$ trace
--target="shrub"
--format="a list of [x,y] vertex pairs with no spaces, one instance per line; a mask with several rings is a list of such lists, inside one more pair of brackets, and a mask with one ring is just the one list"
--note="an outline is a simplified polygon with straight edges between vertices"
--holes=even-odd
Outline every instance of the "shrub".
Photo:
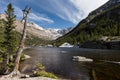
[[46,77],[58,79],[56,78],[59,78],[52,73],[44,71],[37,71],[36,74],[38,76]]
[[58,77],[52,73],[48,72],[45,71],[45,66],[43,66],[43,65],[39,63],[40,64],[35,65],[37,66],[37,68],[34,73],[36,76],[48,77],[51,78],[58,79]]
[[20,59],[22,61],[26,60],[25,59],[25,56],[23,52]]

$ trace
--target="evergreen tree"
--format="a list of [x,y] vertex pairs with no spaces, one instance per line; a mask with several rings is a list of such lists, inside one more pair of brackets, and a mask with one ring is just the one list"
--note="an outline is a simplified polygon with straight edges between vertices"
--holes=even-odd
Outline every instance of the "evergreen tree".
[[7,65],[8,65],[11,59],[13,59],[12,56],[13,58],[13,54],[15,54],[17,49],[18,41],[16,40],[18,40],[16,35],[15,32],[16,34],[15,29],[15,25],[16,15],[14,15],[14,7],[13,9],[11,2],[10,4],[8,4],[6,12],[5,10],[6,15],[5,26],[5,32],[4,30],[5,38],[4,46],[6,49],[5,53],[6,57],[4,58],[5,60],[3,61],[5,61]]
[[4,20],[0,19],[0,46],[4,41],[4,36],[3,38],[4,34],[4,26],[3,21]]
[[5,40],[4,37],[4,26],[3,21],[4,20],[0,19],[0,55],[1,57],[0,58],[4,58],[1,56],[3,56],[5,49],[5,47],[3,47],[3,44]]

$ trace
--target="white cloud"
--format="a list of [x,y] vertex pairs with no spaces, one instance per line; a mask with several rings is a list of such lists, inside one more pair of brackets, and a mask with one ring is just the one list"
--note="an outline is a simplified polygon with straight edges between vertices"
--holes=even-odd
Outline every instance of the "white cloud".
[[45,1],[41,0],[37,2],[33,2],[32,0],[32,4],[33,3],[47,11],[51,13],[55,14],[61,18],[65,20],[69,21],[75,24],[76,24],[81,20],[86,17],[89,13],[103,4],[109,0],[43,0]]
[[95,9],[99,7],[103,4],[109,0],[70,0],[71,2],[79,11],[82,10],[87,14]]
[[30,19],[36,21],[44,21],[50,23],[54,23],[54,21],[46,17],[40,16],[39,15],[41,14],[37,15],[38,13],[37,14],[31,13],[30,15]]
[[23,16],[22,9],[18,8],[20,7],[14,6],[15,11],[14,9],[16,16],[17,14],[17,18],[22,18]]
[[[45,14],[41,15],[38,13],[30,13],[30,17],[29,15],[30,20],[35,21],[39,21],[44,22],[42,21],[50,23],[54,23],[54,21],[50,19],[46,16],[44,15]],[[22,18],[23,16],[22,9],[18,8],[20,7],[14,6],[15,8],[15,14],[16,14],[18,18]]]
[[[38,9],[41,8],[46,11],[50,13],[54,14],[67,21],[69,21],[75,24],[76,24],[81,20],[86,17],[89,13],[90,12],[95,9],[102,5],[103,4],[109,0],[40,0],[36,1],[32,0],[30,0],[27,2],[36,6],[34,7]],[[30,19],[36,21],[41,21],[50,23],[54,23],[54,21],[50,19],[50,18],[39,13],[37,13],[33,12],[32,14],[31,12]],[[15,7],[15,13],[16,13],[18,17],[22,17],[22,12],[20,8],[16,6]],[[0,11],[3,12],[3,9],[7,6],[2,4],[6,4],[8,2],[1,0],[0,2],[0,6],[1,10]],[[20,1],[22,0],[17,0]],[[38,12],[37,10],[36,12]],[[47,12],[46,14],[48,14]],[[17,4],[17,1],[16,2]]]
[[[42,1],[43,0],[40,1],[36,3],[37,2],[31,2],[39,6],[40,7],[41,7],[45,10],[46,10],[51,13],[55,14],[61,18],[67,21],[69,21],[73,23],[77,23],[78,22],[80,17],[84,14],[82,10],[81,11],[80,15],[79,13],[78,15],[78,10],[75,8],[74,7],[70,2],[70,0],[51,0],[53,1],[49,0],[46,0]],[[41,3],[40,5],[38,4]]]
[[55,12],[54,13],[63,19],[71,22],[76,24],[77,23],[78,23],[80,17],[81,19],[81,15],[85,14],[84,13],[81,9],[81,13],[78,14],[78,10],[75,8],[74,7],[74,6],[69,3],[70,2],[66,0],[66,3],[64,0],[60,0],[56,1],[58,0],[53,0],[53,2],[51,2],[51,5],[55,4],[54,5],[53,7],[56,7],[52,9],[55,9],[51,11]]
[[[32,12],[31,14],[30,12],[30,16],[29,16],[31,21],[37,21],[41,22],[54,23],[54,21],[48,18],[45,14],[41,14]],[[13,5],[13,6],[15,10],[14,10],[16,15],[18,19],[22,19],[23,16],[22,9],[21,9],[17,6]],[[0,3],[0,13],[5,13],[5,11],[7,8],[8,2],[4,1],[1,0]]]

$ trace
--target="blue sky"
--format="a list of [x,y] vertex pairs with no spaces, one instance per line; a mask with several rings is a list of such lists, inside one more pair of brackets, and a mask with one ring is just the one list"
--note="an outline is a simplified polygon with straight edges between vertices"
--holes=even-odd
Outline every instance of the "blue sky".
[[29,17],[29,21],[34,22],[41,26],[45,28],[55,28],[62,29],[70,27],[74,27],[84,18],[92,11],[97,8],[104,4],[104,3],[108,1],[109,0],[0,0],[0,13],[4,13],[5,9],[6,11],[6,5],[7,7],[8,3],[12,3],[14,8],[15,8],[15,14],[16,14],[18,19],[22,19],[22,9],[26,8],[25,7],[25,6],[32,7],[32,11]]

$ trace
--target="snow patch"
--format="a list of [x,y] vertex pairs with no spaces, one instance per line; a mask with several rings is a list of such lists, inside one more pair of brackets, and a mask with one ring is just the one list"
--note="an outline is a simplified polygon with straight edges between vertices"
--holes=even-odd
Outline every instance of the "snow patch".
[[74,45],[72,45],[69,43],[65,43],[60,46],[58,47],[74,47]]

